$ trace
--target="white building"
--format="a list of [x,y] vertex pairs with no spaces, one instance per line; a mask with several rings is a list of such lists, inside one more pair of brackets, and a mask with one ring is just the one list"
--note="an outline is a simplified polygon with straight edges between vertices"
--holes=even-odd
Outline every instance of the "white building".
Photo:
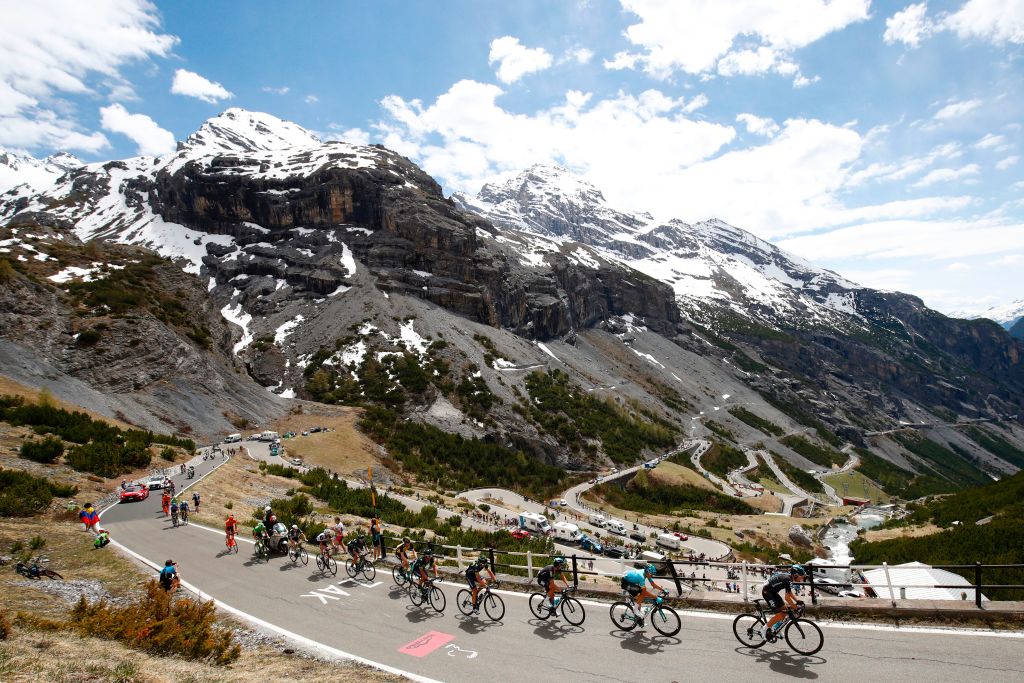
[[[867,586],[877,597],[887,599],[954,600],[965,600],[973,602],[975,598],[975,590],[970,582],[961,575],[916,562],[899,565],[892,565],[887,568],[880,568],[862,571]],[[934,586],[956,586],[956,588],[938,588]],[[983,594],[981,600],[988,600]]]

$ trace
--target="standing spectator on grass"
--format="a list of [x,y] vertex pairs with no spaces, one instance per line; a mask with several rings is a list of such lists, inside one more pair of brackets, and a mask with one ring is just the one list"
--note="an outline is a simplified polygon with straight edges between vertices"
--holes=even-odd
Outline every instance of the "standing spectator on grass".
[[200,494],[196,490],[192,496],[195,513],[196,512],[198,513],[200,506]]

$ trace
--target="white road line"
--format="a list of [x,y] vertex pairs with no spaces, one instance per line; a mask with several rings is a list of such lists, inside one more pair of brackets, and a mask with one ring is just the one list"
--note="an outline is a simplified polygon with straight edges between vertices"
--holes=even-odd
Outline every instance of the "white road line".
[[[315,650],[337,660],[350,660],[392,674],[406,677],[420,683],[443,683],[436,680],[355,655],[327,645],[290,631],[254,616],[203,593],[199,588],[181,579],[181,585],[198,596],[202,600],[212,600],[215,606],[259,627],[267,629],[303,647]],[[112,540],[111,545],[156,570],[161,569],[158,565],[120,543]]]

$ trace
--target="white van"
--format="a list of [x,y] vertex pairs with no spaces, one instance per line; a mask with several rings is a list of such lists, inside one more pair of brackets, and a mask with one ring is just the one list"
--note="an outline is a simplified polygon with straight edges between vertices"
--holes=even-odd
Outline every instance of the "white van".
[[659,534],[656,539],[656,545],[673,550],[679,550],[681,546],[681,542],[679,538],[671,534]]
[[551,527],[547,519],[542,515],[538,513],[526,512],[521,512],[519,516],[520,527],[526,530],[534,533],[547,534],[551,532]]
[[607,523],[606,519],[603,515],[599,514],[594,514],[589,517],[589,523],[595,526],[600,528],[604,528]]
[[579,541],[581,534],[579,527],[574,524],[566,522],[559,522],[553,525],[554,535],[556,539],[574,543]]
[[626,536],[626,530],[625,525],[621,521],[612,519],[614,520],[608,520],[605,526],[609,532],[619,535]]
[[236,443],[242,441],[242,436],[238,433],[234,433],[236,434],[231,434],[226,437],[223,442],[226,443]]
[[258,438],[260,441],[273,442],[280,437],[276,431],[265,431],[260,434]]

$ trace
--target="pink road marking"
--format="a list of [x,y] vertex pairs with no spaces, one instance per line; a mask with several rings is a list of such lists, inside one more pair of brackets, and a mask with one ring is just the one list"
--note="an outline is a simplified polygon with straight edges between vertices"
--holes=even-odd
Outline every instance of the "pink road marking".
[[423,657],[451,641],[455,639],[454,635],[445,634],[437,631],[431,631],[400,648],[397,652],[417,657]]

